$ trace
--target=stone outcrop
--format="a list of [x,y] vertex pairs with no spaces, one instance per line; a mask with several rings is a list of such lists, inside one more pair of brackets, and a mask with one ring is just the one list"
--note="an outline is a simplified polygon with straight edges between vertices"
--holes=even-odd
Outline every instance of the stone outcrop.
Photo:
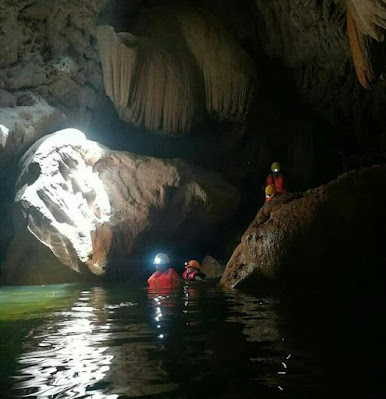
[[221,283],[228,287],[255,287],[271,281],[285,280],[314,282],[327,280],[330,284],[335,280],[340,281],[358,274],[363,276],[367,273],[371,274],[384,260],[382,237],[386,214],[382,201],[385,195],[386,179],[386,166],[375,166],[346,173],[330,183],[304,193],[283,195],[275,197],[259,211],[255,219],[246,231],[228,263]]
[[77,274],[94,275],[99,276],[104,274],[109,257],[118,255],[129,257],[138,247],[152,242],[154,235],[161,236],[163,240],[171,239],[185,221],[193,220],[203,226],[218,224],[230,217],[238,204],[238,192],[214,173],[207,172],[182,160],[163,160],[124,152],[112,151],[94,142],[89,141],[82,132],[74,129],[66,129],[45,137],[33,145],[20,162],[20,174],[16,185],[15,208],[15,237],[9,249],[5,265],[5,278],[8,283],[36,283],[66,281],[77,278]]
[[61,124],[63,115],[61,111],[47,104],[46,100],[27,94],[14,95],[4,90],[0,89],[0,169],[13,158],[18,158],[31,144],[44,135],[54,130]]
[[205,274],[207,279],[211,279],[220,278],[223,274],[225,269],[225,265],[219,262],[214,258],[212,256],[206,255],[202,261],[201,266],[201,271]]

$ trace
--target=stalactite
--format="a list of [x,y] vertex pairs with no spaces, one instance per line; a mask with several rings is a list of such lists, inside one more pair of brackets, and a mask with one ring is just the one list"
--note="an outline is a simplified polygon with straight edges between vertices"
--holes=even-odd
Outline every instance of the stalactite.
[[242,119],[245,115],[253,93],[254,83],[254,67],[250,58],[237,42],[219,22],[215,17],[203,10],[199,11],[190,11],[186,10],[177,14],[180,26],[189,49],[195,57],[202,72],[204,78],[206,94],[206,106],[209,113],[216,114],[222,119]]
[[348,0],[347,5],[347,30],[355,68],[358,79],[363,87],[370,88],[379,84],[384,85],[384,62],[386,58],[386,50],[384,44],[384,30],[386,27],[386,0],[369,0],[365,1],[361,0]]
[[348,7],[358,29],[363,34],[371,37],[379,42],[384,42],[384,31],[386,28],[386,0],[348,0]]
[[210,114],[215,114],[221,119],[241,120],[245,115],[252,96],[254,84],[254,69],[251,60],[237,42],[213,16],[203,10],[181,9],[155,11],[144,15],[144,27],[134,35],[129,33],[116,33],[111,26],[104,25],[97,28],[97,36],[102,62],[105,90],[113,102],[121,119],[137,125],[142,125],[151,130],[161,130],[166,134],[176,134],[188,132],[203,115],[205,107]]
[[358,79],[362,86],[366,88],[370,88],[372,83],[375,79],[374,72],[370,60],[369,41],[371,39],[367,37],[359,32],[356,25],[351,12],[351,8],[348,3],[347,14],[347,30],[352,54],[355,68]]

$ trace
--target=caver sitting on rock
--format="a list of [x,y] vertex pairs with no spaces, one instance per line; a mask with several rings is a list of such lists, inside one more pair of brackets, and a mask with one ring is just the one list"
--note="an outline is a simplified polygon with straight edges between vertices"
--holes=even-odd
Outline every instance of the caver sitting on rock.
[[195,260],[190,260],[189,262],[185,262],[185,269],[186,269],[183,274],[183,279],[185,280],[189,280],[200,281],[204,280],[206,276],[204,273],[200,272],[200,267],[201,267],[199,262]]
[[284,178],[280,170],[280,165],[278,162],[274,162],[273,164],[272,162],[271,169],[272,173],[267,176],[266,181],[266,186],[268,186],[273,185],[278,193],[285,193],[284,188]]

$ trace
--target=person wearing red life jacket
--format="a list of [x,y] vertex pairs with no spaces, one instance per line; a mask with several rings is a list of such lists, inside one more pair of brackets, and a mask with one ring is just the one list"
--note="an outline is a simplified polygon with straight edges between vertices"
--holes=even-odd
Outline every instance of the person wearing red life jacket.
[[277,193],[283,194],[287,192],[284,189],[284,178],[282,174],[280,172],[280,164],[277,162],[273,162],[271,166],[271,171],[274,173],[269,174],[266,179],[266,186],[274,185]]
[[156,271],[151,275],[147,281],[149,285],[149,288],[156,290],[161,289],[169,289],[178,287],[179,283],[179,277],[175,270],[170,267],[170,260],[167,254],[159,253],[154,259],[153,265],[156,267]]
[[204,280],[206,276],[204,273],[200,272],[200,268],[201,266],[199,262],[195,260],[190,260],[189,262],[185,262],[185,269],[186,269],[183,274],[183,279],[186,280],[200,281]]

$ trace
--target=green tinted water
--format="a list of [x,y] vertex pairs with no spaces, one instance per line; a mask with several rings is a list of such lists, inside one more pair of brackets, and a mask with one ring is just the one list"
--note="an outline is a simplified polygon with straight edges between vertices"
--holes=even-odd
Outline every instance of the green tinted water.
[[354,317],[348,317],[344,307],[328,307],[323,303],[315,304],[303,299],[295,304],[285,298],[260,294],[225,292],[210,284],[183,286],[179,291],[160,294],[148,292],[146,288],[123,285],[94,286],[90,285],[67,285],[38,287],[0,287],[0,342],[1,356],[0,367],[1,397],[58,398],[105,398],[112,399],[132,397],[171,398],[310,398],[336,394],[342,397],[382,397],[376,344],[367,346],[369,336],[353,333],[353,328],[362,322]]

